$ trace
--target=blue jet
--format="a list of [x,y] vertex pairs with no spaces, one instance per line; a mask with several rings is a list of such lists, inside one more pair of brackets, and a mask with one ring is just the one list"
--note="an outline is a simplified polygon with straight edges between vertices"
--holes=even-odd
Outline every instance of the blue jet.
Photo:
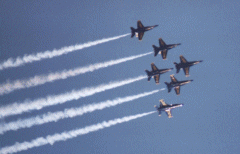
[[155,45],[152,45],[154,49],[154,56],[158,56],[156,55],[161,54],[164,61],[166,59],[168,50],[169,50],[179,45],[181,45],[181,43],[175,44],[168,44],[168,45],[161,39],[163,38],[159,38],[159,43],[160,47],[156,47]]
[[171,90],[174,86],[174,89],[177,95],[180,95],[180,86],[182,86],[193,81],[194,80],[189,80],[179,81],[173,76],[175,75],[170,75],[171,81],[170,83],[166,82],[164,83],[166,84],[168,89],[168,93],[170,93]]
[[165,111],[167,113],[168,117],[168,118],[172,118],[173,117],[171,113],[171,109],[178,107],[182,107],[184,105],[182,104],[170,104],[170,105],[165,103],[163,100],[164,99],[158,100],[160,101],[160,105],[158,108],[156,105],[154,106],[157,110],[159,112],[159,116],[161,116],[161,111]]
[[158,69],[154,63],[151,63],[151,65],[152,71],[145,70],[146,74],[147,72],[148,77],[148,81],[151,81],[149,80],[153,77],[157,85],[158,84],[159,84],[160,75],[172,70],[174,68],[162,69]]
[[180,56],[180,63],[179,64],[175,62],[174,62],[176,69],[176,73],[179,73],[180,69],[182,68],[184,71],[186,77],[189,77],[189,71],[190,67],[201,62],[202,62],[202,60],[198,61],[194,61],[188,62],[181,54]]
[[137,29],[132,28],[134,27],[130,27],[131,29],[131,34],[132,32],[131,39],[136,33],[136,37],[140,38],[138,39],[141,40],[142,40],[144,33],[145,32],[150,30],[153,29],[153,28],[158,26],[159,25],[149,26],[144,27],[140,20],[138,20],[137,23]]

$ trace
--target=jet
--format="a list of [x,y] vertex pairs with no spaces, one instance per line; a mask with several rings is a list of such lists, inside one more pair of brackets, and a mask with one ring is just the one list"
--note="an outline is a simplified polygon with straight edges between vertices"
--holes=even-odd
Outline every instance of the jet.
[[180,56],[180,63],[179,64],[175,62],[174,62],[176,69],[176,73],[180,73],[179,72],[182,67],[184,71],[186,77],[189,77],[189,71],[190,67],[201,62],[202,62],[202,60],[198,61],[194,61],[188,62],[181,54]]
[[151,65],[152,71],[145,70],[146,74],[147,72],[148,78],[148,80],[149,82],[152,76],[155,80],[156,84],[159,84],[160,75],[167,72],[172,70],[174,68],[164,69],[158,69],[154,63],[151,63]]
[[166,59],[168,50],[173,48],[179,45],[181,45],[181,43],[175,44],[168,44],[168,45],[161,39],[163,38],[159,38],[159,43],[160,47],[156,47],[155,45],[152,45],[154,49],[154,54],[155,58],[158,54],[158,53],[162,55],[163,60],[164,60]]
[[191,82],[192,81],[194,80],[189,80],[179,81],[173,76],[175,75],[170,75],[171,81],[170,83],[166,82],[164,83],[166,84],[168,89],[168,93],[170,93],[171,90],[174,86],[175,91],[177,95],[180,95],[180,86],[182,86],[186,84]]
[[158,100],[160,101],[160,105],[158,108],[156,105],[154,106],[157,110],[159,112],[159,116],[161,116],[161,111],[165,111],[167,113],[168,117],[168,118],[172,118],[173,117],[171,113],[171,109],[178,107],[182,107],[184,105],[182,104],[170,104],[172,105],[167,104],[162,100],[164,99]]
[[140,20],[138,20],[137,23],[137,29],[132,28],[134,27],[130,27],[131,29],[131,34],[132,32],[131,39],[135,34],[136,32],[136,37],[138,37],[140,41],[141,40],[142,40],[144,33],[145,32],[150,30],[153,29],[153,28],[158,26],[159,25],[149,26],[144,27]]

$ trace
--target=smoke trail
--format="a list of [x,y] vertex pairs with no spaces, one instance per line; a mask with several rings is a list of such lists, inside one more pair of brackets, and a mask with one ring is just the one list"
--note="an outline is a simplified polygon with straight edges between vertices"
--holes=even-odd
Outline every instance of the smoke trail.
[[48,144],[52,145],[56,142],[63,141],[74,138],[78,136],[87,134],[91,132],[93,132],[109,127],[125,122],[139,118],[145,116],[149,115],[155,112],[156,111],[151,111],[153,112],[149,112],[135,115],[128,116],[121,118],[116,119],[102,122],[94,125],[87,126],[83,128],[73,130],[66,132],[67,131],[60,133],[62,134],[57,133],[53,135],[49,135],[44,138],[45,137],[40,137],[33,140],[29,142],[25,141],[26,142],[18,143],[18,142],[11,146],[3,147],[4,148],[0,149],[0,153],[4,154],[9,153],[14,153],[30,149],[35,147],[39,147]]
[[44,84],[48,82],[52,82],[57,80],[66,79],[66,78],[76,76],[80,74],[84,74],[85,73],[94,71],[99,69],[108,67],[114,65],[118,64],[138,58],[151,54],[151,52],[143,54],[127,57],[123,58],[114,60],[111,60],[106,62],[98,63],[91,65],[83,67],[79,67],[74,69],[66,70],[59,72],[51,73],[47,75],[43,75],[37,76],[24,80],[18,80],[11,82],[7,81],[9,82],[0,85],[0,95],[6,94],[12,92],[12,91],[20,89],[33,87]]
[[[40,125],[51,122],[56,122],[59,120],[67,118],[72,118],[78,116],[80,116],[86,113],[90,113],[97,110],[101,110],[105,108],[111,107],[127,102],[154,94],[160,91],[160,90],[153,90],[155,91],[141,93],[141,94],[129,96],[122,98],[117,98],[113,100],[109,100],[102,102],[94,104],[86,105],[82,107],[65,109],[64,111],[52,112],[54,113],[49,112],[45,114],[30,118],[24,119],[19,119],[19,120],[0,125],[0,134],[2,134],[6,132],[11,130],[15,130],[15,131],[22,128],[29,128],[36,125]],[[163,89],[165,88],[161,89],[161,90],[165,90]]]
[[0,118],[7,117],[5,116],[15,115],[34,110],[39,110],[45,107],[51,106],[53,105],[62,104],[68,101],[77,100],[81,98],[93,95],[97,93],[112,89],[128,84],[141,80],[146,78],[145,74],[144,76],[140,76],[133,78],[126,79],[126,80],[111,82],[107,84],[103,84],[95,87],[84,88],[80,90],[73,90],[70,92],[65,93],[57,95],[52,95],[48,96],[45,98],[41,98],[31,101],[27,100],[22,103],[17,102],[11,105],[9,105],[0,108]]
[[47,50],[49,51],[40,52],[36,54],[25,55],[22,57],[17,57],[16,59],[10,58],[0,64],[0,70],[1,70],[12,67],[17,67],[25,64],[34,62],[35,61],[39,61],[44,59],[51,58],[72,52],[78,50],[93,46],[107,42],[114,40],[130,35],[130,33],[126,34],[109,38],[105,38],[100,40],[92,41],[94,42],[89,42],[82,44],[78,44],[66,47],[62,47],[61,49],[55,49],[51,51]]

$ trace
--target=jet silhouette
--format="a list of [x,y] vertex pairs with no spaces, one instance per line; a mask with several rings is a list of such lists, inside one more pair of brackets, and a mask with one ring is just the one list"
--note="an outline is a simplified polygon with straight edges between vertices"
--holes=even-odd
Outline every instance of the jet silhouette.
[[154,56],[157,56],[158,54],[158,53],[162,55],[163,60],[164,60],[166,59],[168,50],[169,50],[179,45],[181,45],[181,43],[175,44],[168,44],[168,45],[161,39],[163,38],[159,38],[159,43],[160,47],[156,47],[155,45],[152,45],[154,49]]
[[176,73],[179,73],[180,69],[182,68],[184,71],[186,77],[189,77],[189,71],[190,67],[201,62],[202,62],[202,60],[198,61],[194,61],[188,62],[181,54],[180,56],[180,63],[179,64],[175,62],[174,62],[176,69]]
[[141,40],[142,40],[144,33],[145,32],[150,30],[153,29],[153,28],[159,26],[157,25],[144,27],[140,20],[138,20],[137,23],[137,29],[132,28],[134,27],[130,27],[131,29],[131,34],[132,32],[131,39],[135,34],[136,32],[136,37],[138,37],[140,41]]
[[173,76],[175,75],[170,75],[171,81],[170,83],[166,82],[164,83],[166,84],[168,89],[168,93],[170,93],[171,90],[174,86],[175,91],[177,95],[180,95],[180,86],[182,86],[186,84],[191,82],[192,81],[194,80],[189,80],[179,81]]
[[154,63],[151,63],[151,65],[152,71],[145,70],[146,74],[147,72],[148,78],[148,80],[149,82],[152,76],[155,80],[156,84],[159,84],[160,75],[172,70],[174,68],[164,69],[158,69]]
[[184,105],[182,104],[170,104],[172,105],[167,104],[162,100],[164,99],[158,100],[160,101],[160,105],[158,108],[156,105],[154,106],[157,110],[159,112],[159,116],[161,116],[161,111],[165,111],[167,113],[168,117],[168,118],[172,118],[173,117],[171,113],[171,109],[178,107],[180,107]]

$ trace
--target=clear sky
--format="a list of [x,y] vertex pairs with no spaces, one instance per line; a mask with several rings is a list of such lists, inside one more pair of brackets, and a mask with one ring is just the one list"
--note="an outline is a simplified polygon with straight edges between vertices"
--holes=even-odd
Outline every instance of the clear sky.
[[160,37],[168,44],[181,43],[181,45],[168,51],[167,60],[163,61],[160,55],[156,57],[151,54],[134,60],[91,72],[29,88],[14,91],[0,96],[0,107],[27,100],[33,100],[84,88],[97,86],[101,84],[145,75],[144,69],[150,70],[150,65],[153,61],[158,68],[174,68],[173,62],[180,62],[179,56],[183,55],[188,61],[203,60],[203,62],[190,68],[190,77],[186,78],[182,70],[176,75],[176,69],[161,76],[159,85],[155,84],[153,80],[149,82],[145,79],[123,86],[87,97],[42,109],[0,119],[0,125],[19,119],[28,118],[49,112],[62,111],[67,108],[80,106],[151,91],[157,89],[166,88],[164,81],[170,82],[169,75],[174,74],[178,80],[194,79],[193,82],[181,87],[181,93],[178,97],[173,90],[168,94],[166,89],[155,94],[113,107],[75,117],[40,125],[0,134],[0,148],[12,145],[18,142],[30,141],[36,138],[72,130],[108,120],[155,110],[154,105],[159,105],[159,99],[164,99],[167,104],[184,103],[183,107],[172,110],[173,118],[168,119],[166,113],[159,117],[156,113],[128,122],[120,124],[65,141],[57,142],[53,145],[46,145],[30,149],[19,153],[81,153],[85,154],[96,153],[240,153],[240,118],[239,109],[240,91],[239,84],[240,32],[239,28],[240,22],[240,2],[236,0],[194,1],[187,0],[183,1],[172,0],[152,1],[109,1],[77,0],[65,1],[61,0],[47,1],[7,1],[1,0],[0,5],[0,63],[8,59],[49,50],[58,49],[63,47],[130,33],[130,27],[136,27],[137,20],[141,20],[144,26],[160,25],[145,34],[141,42],[135,36],[132,40],[129,36],[60,56],[35,62],[14,68],[10,68],[0,71],[0,84],[19,79],[27,79],[36,75],[46,75],[52,72],[67,70],[87,65],[154,51],[152,45],[159,46],[158,41]]

